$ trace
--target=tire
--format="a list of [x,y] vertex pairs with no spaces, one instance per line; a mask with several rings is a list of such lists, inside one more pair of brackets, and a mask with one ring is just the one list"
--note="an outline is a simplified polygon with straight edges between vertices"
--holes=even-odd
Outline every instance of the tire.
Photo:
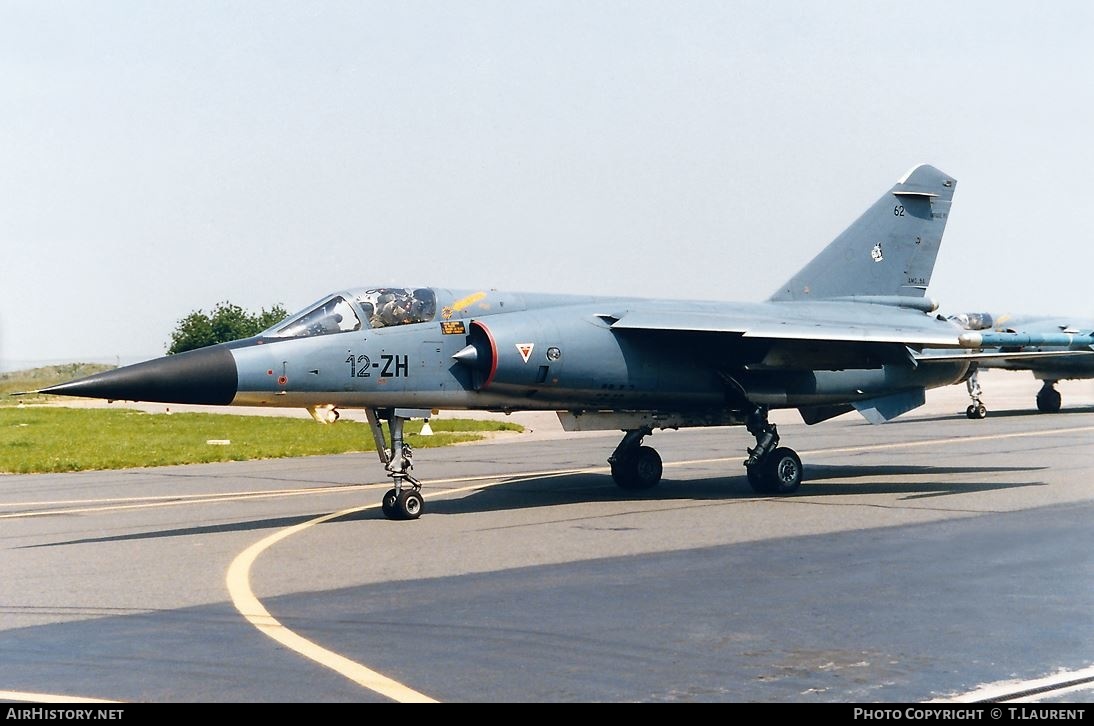
[[402,519],[411,520],[419,518],[424,508],[424,501],[420,493],[412,489],[404,489],[400,494],[396,503],[396,508],[398,513]]
[[769,492],[779,494],[790,494],[795,492],[799,489],[802,479],[803,470],[800,458],[792,449],[785,447],[779,447],[769,454],[759,465],[762,469],[762,474],[766,484],[770,487]]
[[612,477],[619,488],[627,490],[634,488],[633,481],[637,478],[636,463],[633,457],[629,456],[623,456],[610,463]]
[[638,451],[635,468],[637,489],[648,489],[657,486],[661,479],[663,471],[663,464],[661,458],[655,449],[643,445]]
[[637,450],[622,457],[611,463],[611,473],[616,484],[622,489],[632,491],[649,489],[655,487],[660,482],[663,471],[662,459],[652,447],[641,446]]
[[1036,395],[1036,402],[1038,410],[1044,413],[1057,413],[1061,410],[1062,400],[1061,394],[1055,388],[1044,388]]
[[382,512],[386,518],[391,520],[400,519],[401,517],[397,509],[397,494],[394,488],[385,493],[381,501]]
[[749,484],[754,492],[760,494],[765,494],[774,493],[774,489],[769,484],[766,480],[762,468],[762,463],[751,466],[746,466],[746,472]]

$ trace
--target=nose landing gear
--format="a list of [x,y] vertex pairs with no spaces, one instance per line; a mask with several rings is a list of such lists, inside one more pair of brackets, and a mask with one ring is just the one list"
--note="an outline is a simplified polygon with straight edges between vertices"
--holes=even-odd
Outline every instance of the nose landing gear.
[[371,409],[366,409],[366,415],[376,443],[378,454],[394,486],[385,493],[381,501],[381,510],[387,519],[398,520],[412,520],[420,517],[424,508],[424,499],[421,493],[422,483],[409,473],[413,468],[413,453],[411,445],[403,441],[403,430],[405,421],[412,416],[405,415],[414,412],[397,409],[388,412],[388,418],[390,437],[390,449],[385,445],[384,436],[377,412]]
[[974,369],[966,381],[966,387],[972,402],[966,409],[966,416],[970,419],[984,419],[987,415],[987,410],[981,399],[982,390],[978,380],[978,370]]

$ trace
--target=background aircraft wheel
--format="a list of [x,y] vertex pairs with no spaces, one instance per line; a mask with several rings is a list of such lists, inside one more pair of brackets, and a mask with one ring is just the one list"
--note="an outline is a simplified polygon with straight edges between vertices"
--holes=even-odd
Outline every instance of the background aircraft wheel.
[[642,446],[634,452],[622,457],[611,464],[612,476],[618,486],[623,489],[630,490],[640,490],[652,488],[659,483],[663,472],[663,464],[660,456],[652,447]]
[[1036,402],[1038,410],[1045,413],[1056,413],[1060,411],[1062,402],[1062,397],[1058,390],[1051,388],[1044,388],[1036,395]]
[[397,493],[394,488],[385,493],[382,499],[381,504],[382,511],[385,517],[389,519],[399,519],[400,516],[397,510]]
[[421,515],[424,505],[424,500],[420,493],[412,489],[404,489],[400,494],[396,503],[396,509],[401,518],[411,520],[416,519]]
[[982,405],[970,405],[966,411],[966,416],[970,419],[981,419],[986,418],[987,410],[985,406],[981,404]]
[[769,454],[759,465],[762,469],[763,478],[769,487],[768,491],[779,494],[789,494],[797,491],[801,483],[803,470],[800,458],[792,449],[785,447],[779,447]]

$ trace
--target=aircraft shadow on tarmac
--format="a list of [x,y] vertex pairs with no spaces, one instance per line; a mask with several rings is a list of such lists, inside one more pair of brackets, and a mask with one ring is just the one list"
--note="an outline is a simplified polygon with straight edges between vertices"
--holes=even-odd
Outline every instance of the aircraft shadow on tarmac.
[[[486,488],[457,499],[431,499],[426,491],[426,511],[422,517],[525,509],[597,502],[700,500],[706,502],[757,499],[744,475],[675,480],[669,477],[657,488],[640,492],[619,490],[608,474],[580,473],[572,475],[555,475],[523,479],[518,482]],[[839,495],[903,493],[905,500],[1046,485],[1041,481],[959,481],[952,477],[963,474],[976,475],[1041,471],[1047,467],[973,467],[810,465],[805,467],[807,484],[786,502],[796,498]],[[309,514],[90,538],[85,538],[26,546],[31,548],[214,534],[230,532],[273,530],[294,526],[327,514]],[[377,520],[387,521],[376,506],[331,520],[337,522]],[[913,477],[912,481],[876,481],[876,478]],[[946,481],[924,481],[931,476],[946,476]]]
[[[1028,467],[953,467],[879,465],[873,466],[814,465],[805,467],[809,483],[799,491],[799,495],[830,495],[892,493],[904,493],[903,500],[1036,486],[1047,486],[1044,481],[973,481],[963,482],[949,478],[956,475],[969,474],[1013,473],[1042,471],[1048,468],[1044,466]],[[913,481],[883,482],[873,480],[879,477],[922,477],[942,475],[948,478],[943,481]],[[839,481],[830,483],[824,480],[844,480],[848,479],[864,479],[868,481],[859,482]]]
[[[599,502],[692,500],[713,501],[753,500],[761,498],[752,491],[744,474],[693,479],[672,479],[671,468],[659,487],[645,491],[624,491],[619,489],[608,474],[583,473],[523,479],[518,482],[487,488],[458,499],[431,499],[426,491],[425,517],[431,515],[462,514]],[[1019,477],[1020,473],[1042,471],[1048,467],[971,466],[967,467],[805,465],[805,482],[798,493],[784,499],[791,502],[795,498],[839,495],[903,493],[902,499],[914,499],[1046,485],[1040,479]],[[1014,480],[960,481],[955,475],[981,475],[1014,473]],[[375,509],[351,514],[343,519],[383,519]],[[912,477],[911,481],[876,481],[884,477]],[[945,481],[926,481],[926,477],[946,476]]]

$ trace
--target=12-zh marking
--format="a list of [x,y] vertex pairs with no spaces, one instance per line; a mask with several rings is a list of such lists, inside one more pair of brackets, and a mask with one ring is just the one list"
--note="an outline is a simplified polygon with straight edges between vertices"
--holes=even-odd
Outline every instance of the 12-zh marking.
[[357,377],[366,378],[371,377],[373,369],[378,369],[378,377],[384,378],[407,377],[409,372],[408,355],[383,354],[379,356],[381,362],[374,362],[366,355],[362,354],[356,355],[351,353],[344,361],[349,367],[349,374],[351,378]]

